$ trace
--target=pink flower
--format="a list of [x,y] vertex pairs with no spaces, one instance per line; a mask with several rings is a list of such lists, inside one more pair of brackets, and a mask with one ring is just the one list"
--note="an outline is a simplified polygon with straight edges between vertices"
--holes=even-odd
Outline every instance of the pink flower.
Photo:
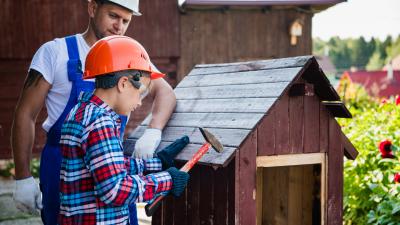
[[390,140],[383,140],[385,141],[381,141],[379,145],[379,150],[381,154],[381,157],[384,158],[394,158],[394,156],[392,152],[392,144]]
[[384,98],[381,100],[381,103],[382,105],[388,103],[388,99]]
[[400,183],[400,174],[398,173],[396,173],[394,177],[394,182],[396,183]]

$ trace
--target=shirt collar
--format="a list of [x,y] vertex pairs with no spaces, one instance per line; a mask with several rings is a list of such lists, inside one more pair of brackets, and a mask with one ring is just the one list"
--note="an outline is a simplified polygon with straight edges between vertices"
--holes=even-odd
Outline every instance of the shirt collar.
[[100,108],[104,109],[105,111],[109,113],[113,120],[117,121],[118,124],[122,123],[121,122],[120,116],[106,103],[98,97],[92,93],[90,92],[81,92],[79,98],[78,98],[80,102],[92,103]]

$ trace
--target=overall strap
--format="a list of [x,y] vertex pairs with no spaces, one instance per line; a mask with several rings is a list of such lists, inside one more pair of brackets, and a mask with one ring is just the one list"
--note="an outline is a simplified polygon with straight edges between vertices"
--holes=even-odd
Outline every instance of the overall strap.
[[65,38],[67,46],[69,59],[67,63],[67,70],[69,81],[74,81],[78,79],[81,79],[82,75],[82,64],[80,60],[79,52],[77,42],[76,36],[72,35]]

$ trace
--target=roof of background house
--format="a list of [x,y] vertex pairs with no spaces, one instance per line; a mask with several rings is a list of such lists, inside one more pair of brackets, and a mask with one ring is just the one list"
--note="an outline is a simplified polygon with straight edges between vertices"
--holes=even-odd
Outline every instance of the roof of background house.
[[396,71],[393,71],[393,79],[389,81],[387,71],[357,71],[353,72],[349,71],[345,71],[342,76],[348,76],[352,82],[360,84],[365,87],[368,93],[373,96],[380,97],[388,97],[394,95],[400,95],[400,70]]
[[336,68],[332,62],[329,56],[325,56],[325,55],[323,56],[316,56],[317,61],[320,66],[322,69],[326,74],[330,73],[335,74],[337,72]]
[[[393,65],[391,65],[393,70],[400,70],[400,55],[392,59],[391,64]],[[389,69],[388,68],[389,64],[387,64],[383,67],[383,71],[384,69],[385,71]]]
[[[205,141],[197,127],[205,127],[217,137],[224,146],[224,150],[221,154],[211,150],[199,162],[203,164],[217,166],[225,166],[233,157],[235,152],[241,145],[263,117],[268,116],[268,112],[281,97],[286,94],[293,83],[301,77],[313,85],[315,93],[321,101],[326,101],[327,107],[333,116],[342,117],[348,117],[349,113],[343,104],[338,103],[340,98],[320,69],[314,57],[308,56],[234,63],[197,65],[178,85],[174,90],[177,98],[177,106],[163,132],[162,141],[158,149],[163,148],[184,134],[189,135],[191,143],[178,155],[176,159],[185,161],[190,159]],[[131,155],[136,140],[142,135],[150,121],[149,115],[124,143],[124,148],[127,155]]]

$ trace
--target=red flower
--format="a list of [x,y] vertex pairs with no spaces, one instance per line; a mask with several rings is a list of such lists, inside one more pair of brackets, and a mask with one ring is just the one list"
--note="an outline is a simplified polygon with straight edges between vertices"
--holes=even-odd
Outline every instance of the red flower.
[[398,173],[396,173],[394,177],[394,182],[396,183],[400,183],[400,174]]
[[400,96],[397,96],[396,99],[395,103],[396,101],[396,105],[399,105],[400,103]]
[[392,152],[392,144],[390,140],[385,140],[381,142],[380,142],[379,146],[379,150],[381,154],[381,157],[384,158],[394,158],[394,156]]

